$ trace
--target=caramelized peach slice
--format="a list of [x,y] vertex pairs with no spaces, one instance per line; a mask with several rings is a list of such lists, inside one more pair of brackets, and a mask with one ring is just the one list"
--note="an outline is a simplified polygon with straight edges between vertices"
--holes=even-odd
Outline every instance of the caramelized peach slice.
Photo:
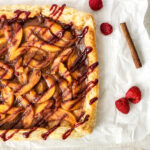
[[21,85],[14,82],[10,82],[5,80],[2,80],[1,83],[6,86],[7,86],[13,90],[14,91],[18,90],[21,86]]
[[27,84],[23,85],[20,89],[15,92],[16,95],[22,95],[26,93],[32,89],[39,81],[41,77],[41,71],[39,70],[35,70],[37,69],[33,70],[33,71],[30,77],[29,76],[29,80]]
[[0,120],[2,120],[7,116],[5,114],[0,114]]
[[25,108],[29,106],[30,104],[27,99],[22,96],[17,96],[17,98],[19,102],[19,104]]
[[38,69],[46,67],[48,64],[49,66],[50,60],[49,54],[48,52],[38,48],[32,47],[30,47],[28,51],[24,57],[23,65],[26,66],[31,66],[29,67]]
[[74,81],[72,85],[72,89],[73,97],[76,97],[78,94],[82,89],[81,88],[81,84],[80,84],[76,81]]
[[4,113],[8,111],[13,103],[14,99],[14,95],[12,94],[12,90],[8,87],[6,87],[2,89],[1,93],[4,100],[3,104],[0,104],[0,113]]
[[36,115],[42,112],[47,108],[52,106],[53,102],[52,100],[47,100],[49,101],[46,101],[37,105],[36,104],[35,111],[35,115]]
[[59,38],[60,38],[65,41],[69,41],[73,39],[71,32],[67,31],[64,31],[64,30],[59,24],[55,23],[53,23],[50,27],[51,32]]
[[82,74],[76,70],[75,71],[71,73],[72,77],[77,80],[82,76]]
[[22,111],[15,113],[14,113],[10,115],[9,115],[2,120],[0,122],[0,126],[1,126],[6,123],[9,123],[17,118],[17,117],[21,112]]
[[46,89],[46,82],[43,80],[41,80],[37,85],[35,89],[36,89],[37,93],[39,94],[43,93]]
[[61,118],[65,115],[67,116],[63,119],[66,121],[67,121],[73,125],[76,123],[76,119],[74,115],[70,112],[63,109],[59,108],[54,114],[49,117],[49,120],[57,120]]
[[2,62],[0,62],[0,69],[1,67],[0,72],[0,79],[8,79],[12,78],[14,70],[13,72],[13,69],[4,63]]
[[15,114],[19,112],[22,112],[23,109],[20,107],[12,107],[11,109],[7,111],[7,114],[12,115],[10,114]]
[[72,78],[69,71],[67,69],[63,63],[60,63],[59,66],[59,72],[60,76],[61,76],[68,81],[69,84],[73,83],[72,82]]
[[54,94],[53,97],[55,100],[55,106],[56,108],[60,107],[62,98],[61,97],[61,91],[59,87],[57,86],[56,85],[56,89]]
[[62,49],[58,47],[53,45],[47,44],[46,42],[39,40],[37,41],[30,41],[26,42],[23,44],[21,45],[25,47],[31,46],[29,47],[36,47],[44,50],[48,52],[58,52]]
[[0,104],[0,113],[5,113],[9,110],[11,106],[10,106],[6,104]]
[[20,71],[20,75],[19,73],[18,79],[21,84],[26,84],[28,80],[28,76],[29,68],[28,67],[24,68],[22,66],[22,71],[21,73],[21,68],[20,68],[19,72]]
[[59,38],[59,40],[55,42],[54,41],[54,45],[61,47],[66,47],[66,46],[68,47],[72,45],[75,41],[75,39],[72,35],[71,32],[67,31],[66,31],[58,24],[50,20],[46,19],[45,22],[45,26],[49,28],[50,28],[51,32],[58,38]]
[[43,74],[43,76],[48,86],[48,90],[38,99],[37,103],[42,103],[48,100],[52,97],[55,92],[55,84],[53,79],[50,75],[46,74]]
[[30,90],[27,94],[26,92],[26,98],[31,102],[33,102],[34,98],[35,100],[37,95],[34,89]]
[[23,118],[22,123],[25,129],[26,128],[30,127],[30,126],[32,123],[34,116],[34,110],[32,106],[31,105],[27,107],[24,113],[24,117]]
[[8,86],[4,88],[3,88],[1,92],[2,93],[2,97],[3,97],[5,101],[4,102],[6,105],[11,106],[13,103],[14,99],[14,95],[12,94],[13,92]]
[[7,41],[5,37],[1,37],[0,40],[0,45],[2,45],[6,43]]
[[80,99],[76,99],[74,100],[69,100],[62,103],[61,105],[63,109],[71,111],[79,109],[81,106],[81,101],[78,100]]
[[63,50],[56,58],[53,63],[51,67],[51,73],[54,74],[58,71],[59,66],[61,62],[63,62],[68,58],[71,53],[73,49],[72,48],[68,48],[64,50]]
[[14,53],[12,53],[10,57],[10,61],[14,60],[20,56],[21,55],[25,53],[29,48],[25,47],[21,47],[17,49],[16,49]]
[[69,87],[67,81],[63,80],[60,80],[60,81],[59,85],[62,92],[62,95],[63,101],[70,100],[72,99],[72,92],[70,88],[70,85]]
[[73,65],[74,65],[78,58],[77,52],[74,50],[73,51],[70,55],[67,62],[67,66],[69,70],[70,70]]
[[15,23],[11,25],[12,26],[6,25],[5,28],[4,33],[6,38],[9,42],[9,54],[11,58],[11,54],[12,56],[13,54],[19,46],[22,40],[23,32],[21,25],[19,23]]
[[[33,38],[33,34],[37,37],[34,37],[38,39],[39,36],[40,38],[48,42],[48,40],[49,42],[52,37],[53,39],[53,36],[50,31],[49,28],[42,27],[36,26],[28,26],[23,29],[24,33],[24,37],[26,41],[35,40]],[[37,34],[38,36],[38,37],[36,36]]]

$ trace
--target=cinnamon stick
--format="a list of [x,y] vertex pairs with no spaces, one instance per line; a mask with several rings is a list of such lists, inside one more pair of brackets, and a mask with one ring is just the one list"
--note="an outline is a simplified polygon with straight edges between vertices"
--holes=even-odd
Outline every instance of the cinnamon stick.
[[127,27],[126,23],[121,23],[120,25],[122,29],[124,35],[129,46],[130,50],[134,63],[137,69],[138,68],[142,67],[142,65],[137,52],[131,37]]

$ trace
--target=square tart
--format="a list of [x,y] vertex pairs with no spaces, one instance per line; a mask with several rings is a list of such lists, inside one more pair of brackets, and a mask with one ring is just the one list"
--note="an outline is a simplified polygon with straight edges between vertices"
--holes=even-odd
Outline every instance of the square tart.
[[96,111],[98,96],[98,63],[96,47],[95,32],[95,25],[93,17],[90,14],[76,10],[72,8],[67,8],[65,5],[59,6],[55,4],[50,6],[37,6],[17,5],[2,7],[0,7],[0,95],[0,139],[4,141],[11,140],[32,140],[53,138],[60,139],[65,139],[69,137],[81,137],[92,132],[96,119]]

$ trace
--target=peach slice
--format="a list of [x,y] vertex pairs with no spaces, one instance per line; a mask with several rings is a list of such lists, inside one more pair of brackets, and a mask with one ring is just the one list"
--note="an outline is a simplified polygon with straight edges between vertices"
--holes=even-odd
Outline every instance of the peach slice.
[[14,70],[13,72],[13,69],[6,64],[2,62],[0,62],[0,68],[3,68],[1,69],[0,70],[0,79],[8,79],[12,78]]
[[42,112],[47,108],[52,106],[53,102],[52,100],[48,100],[44,102],[37,105],[36,104],[35,111],[35,115],[36,115]]
[[24,118],[23,116],[22,120],[23,118],[22,123],[24,127],[25,128],[31,127],[30,126],[32,123],[34,116],[34,112],[35,114],[33,107],[31,105],[27,107],[24,113]]
[[25,47],[30,47],[28,46],[32,47],[36,47],[44,50],[48,52],[58,52],[62,49],[58,47],[53,45],[47,44],[46,42],[39,40],[37,41],[30,41],[26,42],[23,44],[21,45]]
[[[21,73],[19,74],[18,79],[21,84],[26,84],[28,81],[28,76],[29,68],[27,66],[26,68],[21,67],[20,66],[20,70],[19,70]],[[21,68],[22,68],[22,73],[21,70]]]
[[11,93],[13,93],[12,88],[11,90],[8,86],[4,88],[3,88],[1,92],[2,96],[5,100],[4,103],[8,105],[9,106],[11,106],[13,103],[14,99],[14,95]]
[[65,30],[58,24],[57,23],[53,23],[50,27],[51,32],[59,38],[63,39],[61,40],[67,41],[72,40],[73,37],[72,36],[71,32],[67,31],[63,31]]
[[[13,24],[11,25],[13,26],[6,25],[5,28],[4,33],[6,38],[9,42],[9,47],[8,45],[9,49],[9,52],[10,58],[12,54],[13,56],[13,54],[19,46],[22,40],[23,32],[21,25],[19,23],[15,23]],[[12,29],[13,27],[13,31]]]
[[68,81],[69,84],[73,83],[72,82],[72,78],[69,71],[67,69],[63,63],[60,63],[59,66],[59,72],[60,76],[61,76]]
[[52,97],[55,92],[55,84],[53,79],[50,75],[46,74],[43,74],[43,78],[44,78],[48,86],[48,90],[38,99],[37,103],[42,103],[48,100]]
[[1,37],[0,40],[0,45],[2,45],[6,43],[7,41],[5,37]]
[[31,68],[35,68],[38,69],[46,67],[48,64],[49,66],[50,60],[50,56],[49,58],[50,54],[48,52],[38,48],[32,47],[30,47],[28,51],[24,57],[23,65],[28,66],[28,64]]
[[6,113],[7,111],[8,110],[9,110],[11,106],[10,106],[6,104],[0,104],[0,113]]
[[65,30],[58,24],[50,20],[46,19],[45,22],[45,26],[49,28],[54,35],[60,39],[55,43],[53,44],[60,47],[64,47],[68,46],[68,47],[72,45],[74,43],[75,39],[72,35],[71,32],[67,31],[63,31]]
[[2,120],[7,116],[5,114],[0,114],[0,120]]
[[62,92],[62,95],[63,101],[70,100],[72,99],[72,92],[70,86],[69,87],[67,81],[64,80],[60,80],[59,86]]
[[14,119],[18,117],[17,116],[22,112],[20,111],[15,113],[14,113],[10,115],[9,115],[2,120],[0,122],[0,126],[1,126],[6,123],[10,123],[11,121],[16,120]]
[[72,77],[77,80],[83,75],[78,71],[76,69],[75,71],[71,73]]
[[82,91],[81,85],[82,84],[80,84],[76,81],[74,81],[72,85],[72,89],[73,97],[76,97],[80,91],[81,89]]
[[10,82],[5,80],[2,80],[1,82],[4,86],[8,86],[10,88],[14,91],[18,90],[21,86],[21,85],[14,82]]
[[31,102],[33,102],[34,98],[35,100],[37,95],[35,90],[33,89],[31,90],[27,93],[26,94],[26,98]]
[[73,99],[75,100],[70,100],[66,101],[61,104],[62,108],[66,110],[73,111],[79,109],[81,106],[81,101],[78,100],[80,99]]
[[4,113],[8,111],[13,103],[14,99],[14,94],[13,96],[12,91],[8,86],[4,88],[3,88],[1,92],[2,96],[4,100],[4,103],[2,104],[0,104],[0,113]]
[[[22,57],[19,57],[14,65],[16,73],[17,72],[21,72],[22,73],[23,72],[22,61],[23,60]],[[22,69],[21,70],[21,68],[22,68]]]
[[10,114],[15,114],[19,112],[22,112],[23,109],[20,107],[12,107],[11,109],[7,111],[7,114],[12,115]]
[[[39,36],[40,37],[42,39],[46,41],[49,41],[52,37],[53,39],[53,36],[50,31],[49,28],[42,27],[36,26],[28,26],[23,29],[24,33],[24,37],[26,41],[34,40],[33,37],[33,33],[35,37],[36,36],[37,38],[38,39]],[[35,35],[38,35],[38,37],[37,36]]]
[[62,98],[61,95],[61,91],[59,87],[57,86],[56,85],[56,89],[54,94],[53,97],[55,100],[55,106],[56,108],[60,107]]
[[73,126],[76,122],[76,119],[74,115],[70,112],[63,109],[59,108],[55,113],[48,118],[50,120],[56,120],[60,119],[65,115],[67,116],[63,119],[66,121],[72,124]]
[[16,49],[14,53],[12,53],[9,59],[10,59],[10,61],[14,60],[27,51],[29,48],[25,47],[21,47],[17,49]]
[[69,70],[70,70],[73,65],[74,65],[78,58],[77,52],[74,50],[73,51],[70,55],[67,62],[67,66]]
[[73,49],[72,48],[68,48],[64,50],[55,58],[55,59],[51,67],[51,73],[54,74],[58,71],[59,66],[61,62],[63,62],[68,58],[71,53]]
[[37,85],[35,88],[38,94],[39,94],[43,93],[46,89],[46,82],[43,80],[41,80]]
[[22,96],[17,96],[17,98],[19,102],[19,104],[25,108],[29,106],[30,104],[27,99]]
[[33,71],[30,77],[29,76],[29,80],[27,84],[23,85],[20,89],[15,92],[16,95],[22,95],[26,93],[32,89],[39,81],[41,77],[41,71],[39,70],[35,70],[37,69],[33,70]]

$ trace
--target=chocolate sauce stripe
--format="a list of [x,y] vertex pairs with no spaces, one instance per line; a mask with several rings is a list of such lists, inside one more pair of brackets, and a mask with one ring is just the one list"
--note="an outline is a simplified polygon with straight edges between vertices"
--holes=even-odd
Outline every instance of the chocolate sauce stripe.
[[[58,8],[58,5],[55,4],[53,4],[50,9],[50,11],[52,11],[50,14],[50,16],[52,15],[52,16],[56,16],[57,15],[56,21],[57,19],[59,19],[60,16],[61,16],[66,5],[64,4],[61,7]],[[54,8],[54,9],[53,9]],[[57,9],[58,8],[58,9]],[[53,10],[53,11],[52,11]]]
[[67,138],[69,137],[67,136],[70,136],[74,129],[78,127],[88,121],[90,116],[87,114],[84,119],[84,120],[75,124],[72,128],[68,130],[62,135],[62,139],[65,140]]
[[95,97],[91,99],[89,103],[91,105],[96,101],[98,100],[98,97]]
[[41,136],[45,141],[49,135],[53,132],[60,126],[62,121],[64,120],[62,119],[66,119],[64,118],[68,116],[66,115],[64,115],[60,120],[57,125],[56,125],[48,130],[48,131],[42,134]]

